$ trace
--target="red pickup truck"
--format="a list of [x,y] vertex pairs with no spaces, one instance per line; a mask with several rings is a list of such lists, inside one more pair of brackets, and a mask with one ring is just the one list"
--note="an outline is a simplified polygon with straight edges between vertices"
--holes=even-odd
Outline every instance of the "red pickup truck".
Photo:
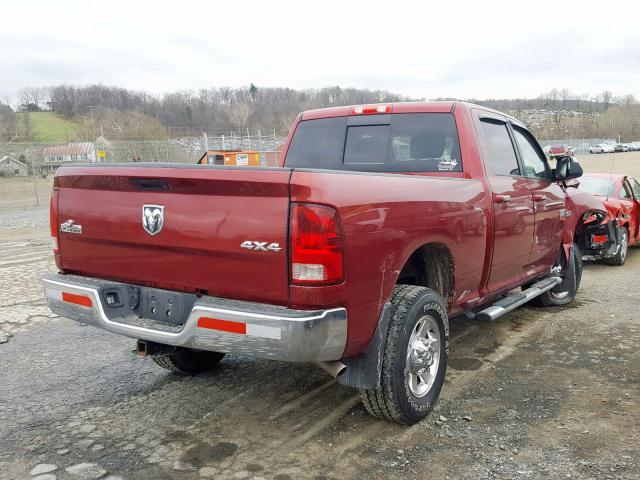
[[590,195],[573,196],[565,181],[583,173],[573,157],[560,158],[553,170],[537,142],[521,122],[493,110],[458,101],[340,107],[304,112],[295,121],[285,145],[282,168],[255,168],[170,164],[101,164],[61,167],[56,174],[51,204],[51,232],[59,274],[46,274],[43,283],[50,308],[60,315],[138,340],[138,353],[151,356],[159,365],[184,373],[196,373],[215,365],[227,353],[296,362],[315,362],[334,374],[340,383],[360,389],[365,407],[372,415],[409,425],[429,414],[443,385],[448,355],[448,317],[462,314],[487,322],[534,298],[543,305],[563,305],[573,300],[581,279],[581,262],[574,240],[589,233],[586,218],[604,217],[589,204]]

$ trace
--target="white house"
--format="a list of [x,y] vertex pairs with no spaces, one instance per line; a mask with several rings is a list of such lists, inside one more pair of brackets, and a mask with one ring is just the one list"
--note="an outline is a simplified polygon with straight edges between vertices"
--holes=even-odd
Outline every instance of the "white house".
[[70,143],[66,145],[51,146],[43,149],[43,158],[45,163],[53,165],[58,165],[70,162],[92,163],[96,162],[96,154],[94,142],[84,142],[82,143]]
[[5,155],[0,160],[0,176],[13,177],[24,177],[29,175],[29,170],[28,166],[24,163],[12,157]]

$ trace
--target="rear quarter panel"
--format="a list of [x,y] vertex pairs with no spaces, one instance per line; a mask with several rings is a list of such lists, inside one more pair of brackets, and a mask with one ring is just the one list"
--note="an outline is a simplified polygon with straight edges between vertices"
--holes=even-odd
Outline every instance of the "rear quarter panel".
[[455,263],[455,284],[450,306],[451,311],[460,310],[460,305],[471,298],[477,297],[484,266],[486,242],[485,191],[481,180],[407,175],[295,170],[291,180],[291,201],[296,202],[308,202],[328,205],[337,209],[341,218],[345,240],[345,283],[331,287],[291,287],[291,302],[293,306],[345,306],[349,313],[348,344],[345,356],[357,353],[366,347],[374,332],[382,306],[389,299],[402,267],[414,251],[427,243],[440,243],[448,248]]

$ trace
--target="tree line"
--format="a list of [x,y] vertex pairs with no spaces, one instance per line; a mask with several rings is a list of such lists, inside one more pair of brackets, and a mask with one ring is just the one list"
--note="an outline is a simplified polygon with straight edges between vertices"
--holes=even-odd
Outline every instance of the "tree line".
[[[223,134],[233,130],[258,130],[285,135],[298,112],[309,109],[343,105],[406,101],[415,99],[386,91],[335,87],[299,90],[288,88],[259,87],[252,84],[241,88],[222,87],[154,95],[146,92],[102,85],[61,85],[44,88],[25,88],[20,91],[19,110],[31,112],[46,110],[74,120],[76,126],[69,140],[92,140],[101,135],[111,139],[151,139],[211,132]],[[510,113],[525,122],[539,138],[582,138],[601,137],[620,138],[624,141],[640,140],[640,106],[633,95],[614,96],[609,90],[595,95],[577,95],[566,89],[556,89],[533,98],[470,100],[476,103]],[[0,104],[0,139],[30,136],[30,127],[27,115],[20,115],[6,105]]]
[[280,134],[286,133],[296,115],[303,110],[331,106],[366,103],[404,101],[408,98],[385,91],[335,87],[299,90],[288,88],[259,88],[252,84],[248,87],[236,88],[226,87],[203,89],[196,91],[179,91],[157,96],[148,93],[101,85],[76,86],[62,85],[51,87],[45,100],[41,94],[36,100],[32,95],[34,89],[28,89],[20,102],[24,109],[32,110],[37,107],[53,111],[64,117],[79,119],[101,119],[114,116],[114,112],[136,112],[156,121],[161,125],[178,133],[182,130],[188,131],[225,132],[249,128],[253,130],[274,131]]

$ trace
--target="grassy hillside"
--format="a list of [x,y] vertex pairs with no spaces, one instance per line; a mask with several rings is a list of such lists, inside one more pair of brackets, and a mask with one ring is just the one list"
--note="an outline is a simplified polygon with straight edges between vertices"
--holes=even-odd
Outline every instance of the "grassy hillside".
[[73,137],[75,122],[61,117],[52,112],[31,112],[26,114],[30,116],[35,136],[34,141],[52,143],[66,143],[69,138]]

